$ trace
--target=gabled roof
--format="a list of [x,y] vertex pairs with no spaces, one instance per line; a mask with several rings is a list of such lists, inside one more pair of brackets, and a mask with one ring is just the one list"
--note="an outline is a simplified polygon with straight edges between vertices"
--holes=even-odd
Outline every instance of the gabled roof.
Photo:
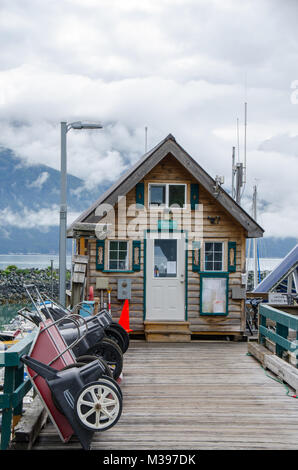
[[[209,176],[203,168],[177,143],[173,135],[170,134],[151,150],[145,154],[142,158],[125,173],[86,210],[72,223],[68,230],[68,236],[71,237],[75,228],[78,224],[86,223],[90,224],[98,222],[95,216],[95,210],[101,204],[106,203],[114,206],[118,201],[118,197],[126,195],[139,182],[162,160],[169,154],[173,155],[200,184],[214,197],[215,180]],[[257,223],[227,192],[220,188],[219,192],[216,196],[216,200],[229,212],[234,219],[240,223],[247,232],[249,238],[255,238],[262,237],[264,230]]]
[[257,293],[266,293],[271,291],[281,283],[285,279],[291,274],[296,271],[296,275],[298,279],[298,243],[285,257],[276,267],[272,272],[267,275],[253,291]]

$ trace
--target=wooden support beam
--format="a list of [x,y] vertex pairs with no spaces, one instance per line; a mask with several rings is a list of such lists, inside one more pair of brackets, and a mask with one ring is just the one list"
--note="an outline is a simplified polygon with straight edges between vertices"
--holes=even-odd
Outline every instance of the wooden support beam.
[[248,352],[254,356],[262,365],[266,369],[270,370],[272,372],[281,380],[286,383],[295,390],[295,393],[298,394],[298,370],[290,364],[265,348],[265,347],[255,342],[251,343],[249,341],[248,346]]
[[26,407],[25,412],[15,427],[14,432],[14,437],[11,444],[11,449],[22,450],[30,450],[32,447],[41,430],[45,424],[47,420],[47,413],[38,396],[36,396],[32,402]]

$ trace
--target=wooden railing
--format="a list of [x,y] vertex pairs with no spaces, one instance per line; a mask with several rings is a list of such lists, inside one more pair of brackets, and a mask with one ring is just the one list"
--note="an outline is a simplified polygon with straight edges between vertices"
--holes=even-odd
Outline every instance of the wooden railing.
[[[285,312],[266,304],[259,304],[259,342],[264,345],[266,337],[275,344],[275,354],[283,359],[284,353],[293,353],[296,357],[296,364],[298,357],[298,316]],[[290,334],[291,338],[288,338]]]
[[4,367],[4,380],[3,393],[0,393],[0,408],[2,412],[1,441],[1,450],[7,449],[9,445],[11,436],[12,426],[22,414],[23,406],[23,398],[31,388],[31,383],[29,379],[24,380],[24,366],[20,359],[23,355],[28,353],[31,347],[32,342],[36,334],[33,332],[5,351],[0,351],[0,367]]

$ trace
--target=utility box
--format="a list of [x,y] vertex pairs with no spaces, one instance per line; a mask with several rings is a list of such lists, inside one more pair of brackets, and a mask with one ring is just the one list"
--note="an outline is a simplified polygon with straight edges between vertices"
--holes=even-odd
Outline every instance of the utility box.
[[109,278],[107,277],[100,277],[96,278],[96,289],[100,289],[105,290],[109,288]]
[[232,299],[237,300],[241,300],[246,298],[246,289],[242,287],[238,286],[233,286],[232,289]]
[[123,300],[127,299],[130,300],[131,298],[131,279],[124,278],[126,279],[118,279],[118,285],[117,296],[118,300]]

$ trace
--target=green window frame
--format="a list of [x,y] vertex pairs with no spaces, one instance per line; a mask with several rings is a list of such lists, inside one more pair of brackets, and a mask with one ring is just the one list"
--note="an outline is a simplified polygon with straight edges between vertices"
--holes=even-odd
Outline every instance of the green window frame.
[[140,271],[141,267],[141,241],[139,240],[133,240],[132,245],[132,269],[137,272]]
[[103,240],[97,240],[96,243],[96,270],[104,270],[105,256],[105,241]]
[[[225,273],[213,272],[206,273],[200,273],[200,315],[205,316],[227,316],[229,312],[228,311],[228,304],[229,282],[229,273],[223,272]],[[213,300],[215,301],[210,300],[209,302],[212,306],[206,310],[205,306],[209,303],[205,301],[204,290],[204,280],[209,280],[211,279],[225,279],[225,299],[219,298]],[[221,312],[220,306],[225,305]],[[216,301],[216,304],[212,303]]]
[[144,188],[144,183],[142,182],[136,184],[136,204],[140,206],[141,209],[144,205],[144,193],[145,195]]
[[236,242],[228,242],[228,271],[231,272],[235,272],[236,270]]
[[201,252],[201,243],[196,241],[193,241],[192,244],[192,271],[195,272],[199,273],[200,271]]
[[195,183],[193,183],[192,185],[191,183],[190,194],[190,198],[191,210],[196,210],[196,208],[199,203],[199,185]]

